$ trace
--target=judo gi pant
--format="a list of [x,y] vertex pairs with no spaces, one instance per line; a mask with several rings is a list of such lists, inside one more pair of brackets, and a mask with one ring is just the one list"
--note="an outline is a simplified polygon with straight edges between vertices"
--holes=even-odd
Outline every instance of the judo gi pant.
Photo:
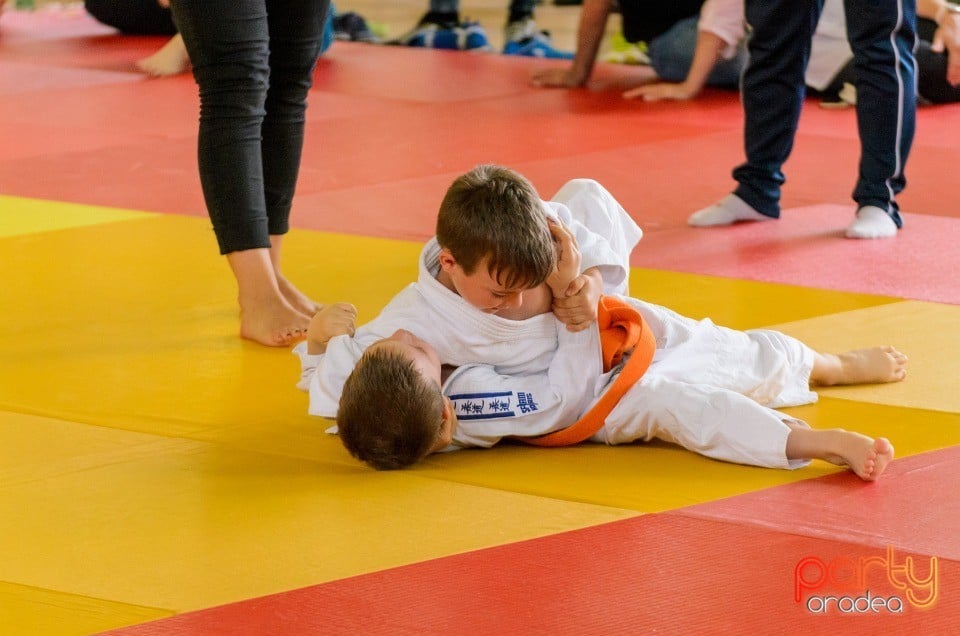
[[647,373],[627,393],[609,415],[603,428],[591,439],[596,442],[618,444],[659,439],[715,459],[749,465],[778,468],[797,468],[808,462],[786,460],[786,442],[790,429],[787,422],[803,426],[807,424],[773,409],[816,402],[817,396],[808,386],[815,355],[812,349],[790,336],[771,330],[738,331],[715,325],[708,319],[697,321],[680,315],[666,308],[631,299],[657,337],[657,352]]

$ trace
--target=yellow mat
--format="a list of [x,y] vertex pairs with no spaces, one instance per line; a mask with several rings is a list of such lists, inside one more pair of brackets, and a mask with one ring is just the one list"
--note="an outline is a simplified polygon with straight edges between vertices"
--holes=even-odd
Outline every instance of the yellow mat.
[[[354,465],[338,465],[230,448],[222,445],[113,430],[37,417],[0,413],[0,446],[4,453],[35,448],[0,484],[0,519],[4,519],[2,579],[23,586],[180,612],[304,586],[417,561],[634,516],[633,512],[425,479],[413,473],[379,473]],[[35,479],[24,478],[30,463],[36,467]],[[69,445],[77,449],[76,458],[63,451]]]
[[[539,450],[517,446],[436,456],[411,471],[377,474],[348,457],[336,438],[322,433],[326,422],[306,416],[306,396],[293,388],[300,367],[290,352],[251,344],[238,339],[234,284],[205,219],[155,215],[10,199],[0,199],[0,220],[15,206],[37,206],[30,223],[0,229],[0,277],[5,287],[0,299],[0,517],[3,521],[0,607],[14,614],[13,625],[39,626],[35,633],[49,633],[36,609],[50,602],[66,614],[113,615],[118,626],[145,612],[180,612],[427,559],[734,495],[838,470],[822,461],[798,472],[765,470],[712,461],[664,444]],[[847,348],[875,342],[879,335],[911,332],[901,345],[912,356],[910,381],[900,386],[825,392],[821,403],[794,411],[817,427],[845,426],[892,438],[901,456],[960,442],[956,399],[943,389],[956,372],[956,334],[946,334],[949,346],[938,346],[930,331],[946,332],[955,308],[869,296],[638,269],[632,278],[634,294],[741,329],[804,317],[783,327],[820,348]],[[350,300],[359,306],[361,322],[372,318],[394,293],[414,279],[419,244],[295,230],[285,242],[285,270],[309,294],[323,301]]]
[[172,616],[174,612],[146,607],[140,607],[117,602],[0,582],[0,616],[4,622],[0,630],[5,634],[15,635],[74,636],[94,633]]
[[69,228],[142,217],[149,213],[40,200],[0,195],[0,237],[6,237]]
[[[0,279],[7,283],[0,313],[0,408],[135,430],[207,438],[215,431],[304,416],[303,397],[290,389],[298,367],[293,356],[239,340],[234,285],[223,259],[217,256],[207,219],[151,215],[119,223],[105,223],[55,232],[0,239],[5,258],[0,263]],[[310,295],[322,300],[351,300],[360,308],[360,321],[371,319],[395,292],[414,279],[419,244],[309,232],[293,232],[285,244],[285,267]],[[784,306],[775,285],[741,282],[732,295],[733,281],[724,282],[725,307]],[[806,315],[890,301],[869,296],[807,295],[790,302]],[[685,305],[706,315],[716,298],[682,291],[697,288],[697,276],[667,275]],[[637,277],[645,290],[657,287],[656,272]],[[780,288],[780,296],[794,296],[795,288]]]
[[900,299],[882,296],[825,290],[790,285],[742,280],[703,275],[635,268],[631,272],[631,295],[649,302],[666,306],[684,315],[699,319],[708,317],[717,324],[740,330],[770,326],[780,323],[896,302]]
[[[278,416],[305,416],[303,396],[291,390],[298,373],[297,360],[288,352],[266,348],[239,340],[234,284],[224,261],[217,254],[207,220],[170,216],[150,216],[135,220],[1,239],[0,277],[5,287],[0,306],[0,408],[163,434],[199,435],[211,429],[261,422],[275,422]],[[417,245],[404,243],[392,251],[399,263],[392,268],[387,241],[325,235],[306,242],[296,235],[288,239],[287,262],[307,291],[319,298],[355,298],[363,320],[371,318],[416,271]],[[369,252],[379,253],[383,272],[374,272]],[[343,275],[349,267],[356,277]]]
[[[669,510],[837,472],[843,469],[821,461],[814,461],[807,467],[793,471],[774,470],[736,465],[712,460],[664,443],[638,444],[625,446],[582,445],[574,448],[542,449],[517,445],[430,457],[418,471],[426,472],[435,478],[556,498],[604,505],[647,513]],[[901,457],[960,444],[960,414],[935,412],[824,398],[814,405],[785,410],[788,414],[806,421],[816,428],[848,428],[875,437],[886,436],[894,444],[897,456]]]
[[896,384],[829,388],[818,391],[820,395],[874,403],[936,410],[955,413],[960,412],[960,340],[960,307],[915,301],[906,301],[779,325],[777,328],[804,341],[817,350],[835,352],[876,345],[894,345],[909,357],[907,380]]

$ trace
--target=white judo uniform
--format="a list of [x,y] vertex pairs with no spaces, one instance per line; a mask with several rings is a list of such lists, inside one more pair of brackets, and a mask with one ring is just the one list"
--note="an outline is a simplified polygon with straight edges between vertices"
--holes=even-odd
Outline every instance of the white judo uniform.
[[[642,233],[614,198],[596,182],[577,179],[565,185],[545,207],[573,229],[584,258],[583,269],[596,265],[602,267],[606,294],[616,294],[641,312],[656,338],[657,350],[649,369],[618,403],[591,441],[612,445],[660,439],[716,459],[765,467],[796,468],[808,462],[786,460],[787,423],[806,424],[773,409],[816,402],[817,395],[808,388],[815,353],[793,337],[770,330],[737,331],[684,317],[666,308],[625,297],[629,255]],[[479,311],[435,280],[439,248],[433,239],[422,251],[418,281],[399,293],[375,320],[359,328],[353,338],[344,335],[331,339],[324,355],[309,355],[303,342],[294,349],[301,359],[301,378],[298,387],[309,392],[311,414],[334,418],[344,381],[367,346],[403,328],[431,343],[443,363],[459,367],[445,380],[442,391],[454,402],[459,422],[448,450],[471,447],[491,447],[506,437],[533,437],[559,430],[573,423],[594,404],[620,369],[603,373],[598,329],[572,333],[550,313],[517,322]],[[580,219],[593,233],[578,226]]]
[[[425,245],[420,257],[418,280],[397,294],[374,320],[358,328],[353,337],[339,336],[329,340],[325,354],[310,357],[303,342],[294,349],[304,362],[299,387],[310,391],[310,414],[328,417],[335,417],[344,382],[367,347],[401,329],[409,330],[430,344],[443,363],[458,366],[474,363],[488,364],[505,374],[541,373],[547,369],[557,349],[559,332],[566,330],[550,312],[520,321],[510,320],[479,310],[437,281],[440,248],[435,238]],[[643,232],[609,192],[594,180],[576,179],[565,184],[549,202],[543,202],[547,214],[562,221],[572,232],[580,248],[583,270],[596,266],[600,269],[604,283],[603,293],[626,293],[630,254]]]
[[[656,338],[657,349],[650,367],[636,384],[629,389],[590,441],[614,445],[659,439],[718,460],[774,468],[797,468],[809,462],[786,459],[787,422],[803,426],[807,424],[774,409],[816,402],[818,396],[808,387],[815,352],[795,338],[770,330],[738,331],[716,325],[708,319],[698,321],[682,316],[669,309],[635,299],[621,297],[641,313]],[[447,378],[441,390],[454,401],[459,422],[450,449],[470,447],[490,447],[506,437],[533,437],[559,430],[573,423],[596,402],[620,368],[603,375],[598,330],[592,329],[578,333],[560,332],[558,350],[546,372],[517,376],[505,375],[486,365],[462,365]]]

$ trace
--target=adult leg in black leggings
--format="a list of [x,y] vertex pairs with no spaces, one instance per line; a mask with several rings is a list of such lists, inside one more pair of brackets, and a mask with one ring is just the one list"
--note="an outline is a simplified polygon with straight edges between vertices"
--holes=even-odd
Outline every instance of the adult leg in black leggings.
[[242,336],[267,345],[284,346],[303,335],[317,306],[280,274],[280,251],[282,236],[288,231],[288,220],[299,169],[304,133],[306,98],[319,52],[329,0],[172,0],[171,7],[193,64],[193,72],[200,89],[200,119],[198,157],[201,186],[221,252],[226,256],[238,283]]

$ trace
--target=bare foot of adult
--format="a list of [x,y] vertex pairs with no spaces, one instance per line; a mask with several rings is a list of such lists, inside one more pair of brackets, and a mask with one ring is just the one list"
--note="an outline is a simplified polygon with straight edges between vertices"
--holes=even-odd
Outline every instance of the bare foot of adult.
[[282,275],[277,273],[277,280],[278,286],[283,297],[294,309],[303,314],[311,317],[323,308],[323,304],[314,301],[304,294]]
[[227,259],[238,283],[241,326],[240,333],[242,337],[270,346],[286,346],[306,336],[311,315],[300,311],[286,300],[280,289],[269,248],[255,248],[227,253]]
[[240,333],[241,337],[269,346],[287,346],[305,337],[310,320],[308,316],[294,309],[282,297],[274,300],[240,301]]
[[849,351],[838,355],[817,353],[811,378],[811,383],[820,386],[898,382],[906,377],[907,356],[890,345]]
[[155,77],[171,76],[185,72],[190,68],[190,59],[181,36],[177,34],[170,39],[164,46],[152,55],[137,61],[136,65],[145,74]]

